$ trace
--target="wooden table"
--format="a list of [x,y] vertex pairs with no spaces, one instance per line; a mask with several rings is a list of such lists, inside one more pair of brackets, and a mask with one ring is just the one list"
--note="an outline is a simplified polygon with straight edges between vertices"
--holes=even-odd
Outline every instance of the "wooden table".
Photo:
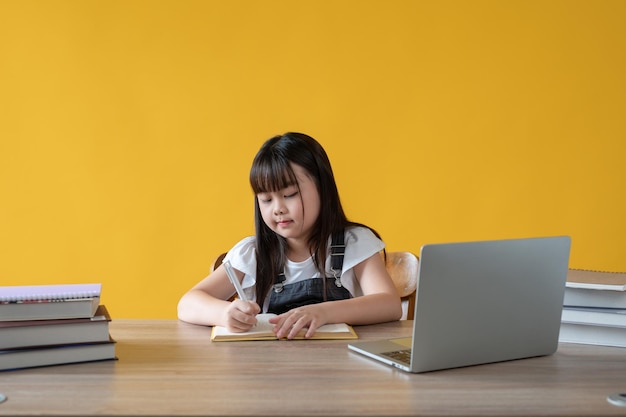
[[[626,415],[626,408],[609,404],[606,399],[611,392],[626,392],[626,349],[569,344],[562,344],[553,356],[419,374],[408,374],[348,351],[346,341],[283,341],[210,343],[210,328],[190,325],[172,320],[113,320],[110,333],[118,342],[116,349],[120,360],[13,371],[0,373],[0,391],[9,398],[0,405],[0,415],[246,415],[297,416],[344,415],[358,416],[381,415],[460,416],[585,416]],[[410,335],[411,322],[404,321],[372,326],[355,327],[362,340]]]

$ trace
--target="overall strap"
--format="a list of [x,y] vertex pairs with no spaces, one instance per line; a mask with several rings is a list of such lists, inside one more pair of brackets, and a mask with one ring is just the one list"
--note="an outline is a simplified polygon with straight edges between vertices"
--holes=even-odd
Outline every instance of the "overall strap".
[[344,230],[342,230],[332,235],[331,246],[330,245],[331,253],[331,269],[335,279],[339,278],[343,267],[343,263],[345,251],[345,235]]
[[[331,269],[336,287],[343,287],[340,279],[343,265],[345,250],[345,235],[344,230],[342,230],[332,235],[331,243],[330,247],[331,251]],[[272,286],[274,293],[281,293],[283,290],[285,278],[284,271],[275,278],[274,285]],[[324,293],[326,293],[325,286],[325,279],[324,282]]]

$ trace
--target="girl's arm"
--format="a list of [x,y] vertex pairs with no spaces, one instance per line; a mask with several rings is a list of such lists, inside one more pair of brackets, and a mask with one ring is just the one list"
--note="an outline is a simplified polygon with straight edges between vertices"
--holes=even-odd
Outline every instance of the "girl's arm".
[[[256,315],[261,311],[257,303],[238,300],[231,302],[227,300],[234,294],[234,289],[229,280],[223,265],[221,265],[181,297],[178,304],[178,318],[183,321],[201,325],[219,325],[225,327],[230,331],[246,331],[256,324]],[[235,270],[238,279],[242,278],[242,273]]]
[[270,321],[276,324],[275,331],[278,337],[293,337],[304,327],[308,327],[307,336],[312,336],[320,325],[331,323],[339,323],[343,322],[353,325],[364,325],[399,320],[402,315],[401,301],[394,284],[386,269],[382,257],[378,252],[354,267],[354,272],[365,295],[345,300],[333,301],[305,306],[291,310]]

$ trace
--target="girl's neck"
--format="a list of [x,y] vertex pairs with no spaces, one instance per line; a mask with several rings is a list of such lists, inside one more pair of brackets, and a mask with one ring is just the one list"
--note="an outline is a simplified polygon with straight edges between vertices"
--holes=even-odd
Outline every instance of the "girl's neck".
[[288,240],[288,246],[287,257],[290,261],[297,262],[301,262],[306,260],[311,257],[311,250],[309,246],[307,241],[299,240]]

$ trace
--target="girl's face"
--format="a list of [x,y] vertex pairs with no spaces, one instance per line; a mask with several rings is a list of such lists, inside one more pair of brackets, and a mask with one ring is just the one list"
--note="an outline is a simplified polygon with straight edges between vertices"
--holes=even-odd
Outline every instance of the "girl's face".
[[298,182],[275,192],[257,193],[258,203],[262,217],[266,225],[273,231],[286,239],[301,239],[307,241],[320,212],[320,196],[315,182],[304,168],[292,162],[291,166]]

